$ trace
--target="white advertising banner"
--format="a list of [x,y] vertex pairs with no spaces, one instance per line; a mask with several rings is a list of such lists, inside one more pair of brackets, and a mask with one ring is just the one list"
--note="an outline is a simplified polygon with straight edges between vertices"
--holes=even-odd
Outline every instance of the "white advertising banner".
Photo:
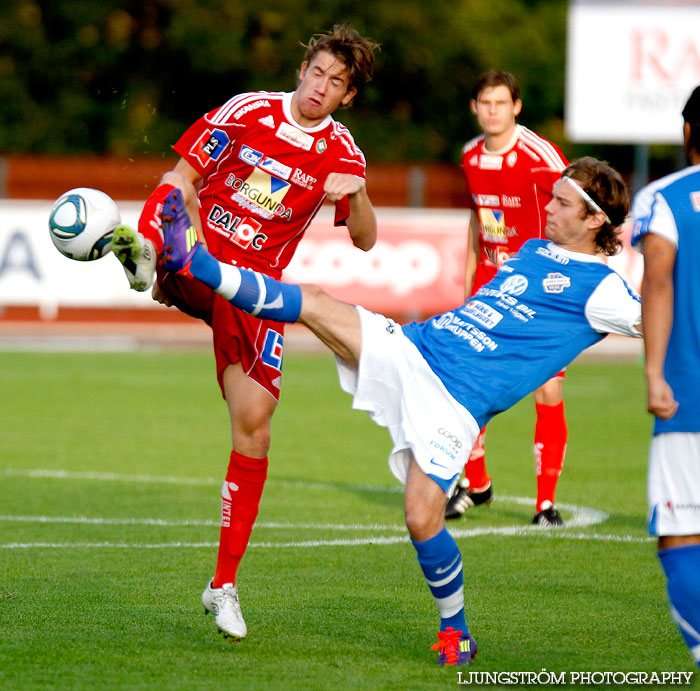
[[[463,302],[463,275],[466,247],[467,210],[409,209],[377,209],[379,238],[374,248],[366,253],[353,247],[344,227],[333,227],[331,207],[324,207],[309,228],[284,276],[287,281],[317,283],[337,298],[397,317],[413,318],[438,313]],[[150,293],[137,293],[129,289],[121,266],[110,254],[93,262],[79,262],[65,258],[55,249],[48,235],[47,221],[51,202],[0,200],[0,315],[3,306],[37,307],[42,317],[53,318],[61,307],[166,309],[151,300]],[[642,261],[638,254],[628,249],[611,260],[611,265],[638,287]],[[122,221],[135,227],[141,206],[137,203],[119,202]]]
[[682,108],[694,88],[700,84],[700,2],[655,2],[571,0],[568,18],[565,122],[568,137],[575,142],[652,143],[682,143]]
[[[48,217],[52,202],[8,200],[0,200],[0,306],[39,306],[42,316],[52,317],[59,307],[90,307],[109,306],[142,308],[154,304],[149,293],[140,294],[130,290],[119,261],[108,255],[92,262],[80,262],[69,259],[60,254],[51,241],[48,230]],[[135,203],[119,203],[123,223],[135,226],[142,205]]]
[[[309,228],[284,276],[289,281],[318,283],[338,298],[362,304],[374,310],[415,314],[437,311],[462,301],[468,210],[441,210],[377,209],[380,240],[370,253],[353,248],[345,227],[333,227],[332,207],[324,207]],[[110,254],[93,262],[79,262],[65,258],[54,247],[49,237],[47,223],[51,202],[0,200],[0,306],[36,306],[44,317],[51,318],[62,307],[159,308],[150,298],[150,292],[140,294],[130,290],[119,263]],[[142,204],[133,202],[118,202],[123,222],[135,227]]]

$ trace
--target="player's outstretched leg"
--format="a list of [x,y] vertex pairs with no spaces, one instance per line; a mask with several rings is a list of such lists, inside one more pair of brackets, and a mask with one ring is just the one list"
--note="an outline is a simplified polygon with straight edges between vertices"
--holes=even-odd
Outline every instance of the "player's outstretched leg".
[[198,279],[221,295],[239,309],[259,318],[289,323],[298,321],[301,310],[301,290],[299,286],[278,281],[264,274],[220,262],[213,257],[199,241],[185,208],[182,193],[177,189],[167,195],[163,210],[163,230],[164,236],[163,267],[167,270]]
[[238,596],[237,587],[230,583],[223,584],[221,588],[213,588],[211,580],[202,594],[202,602],[206,614],[212,613],[215,617],[215,621],[220,631],[226,637],[237,639],[244,638],[247,634],[247,627],[242,614]]
[[146,291],[153,283],[156,267],[156,252],[152,241],[146,238],[139,232],[125,225],[120,225],[114,231],[111,244],[113,252],[122,264],[131,288],[139,292]]

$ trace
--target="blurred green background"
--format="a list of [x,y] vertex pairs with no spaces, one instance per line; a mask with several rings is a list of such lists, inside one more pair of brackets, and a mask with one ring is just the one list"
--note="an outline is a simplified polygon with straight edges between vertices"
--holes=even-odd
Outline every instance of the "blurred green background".
[[[346,21],[382,45],[373,82],[362,91],[351,108],[338,113],[336,118],[348,125],[370,162],[458,163],[462,144],[478,132],[468,106],[471,88],[479,74],[492,67],[513,72],[520,82],[524,104],[520,122],[559,144],[569,159],[588,153],[608,160],[627,176],[635,165],[633,145],[575,145],[566,139],[563,125],[567,0],[375,0],[371,2],[340,0],[280,0],[274,4],[240,0],[152,0],[124,2],[117,0],[6,0],[0,9],[0,154],[95,154],[125,157],[164,156],[189,123],[235,94],[250,90],[293,90],[305,43],[312,34],[330,29],[334,23]],[[676,168],[683,157],[678,147],[666,145],[650,147],[650,177],[656,177]]]

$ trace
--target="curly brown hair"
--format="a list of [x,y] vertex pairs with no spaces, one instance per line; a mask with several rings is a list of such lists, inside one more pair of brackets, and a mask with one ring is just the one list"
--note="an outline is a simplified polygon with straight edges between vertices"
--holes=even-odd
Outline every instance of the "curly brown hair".
[[[620,173],[610,166],[607,162],[587,156],[578,159],[569,165],[562,173],[562,177],[567,176],[579,182],[584,190],[604,212],[608,218],[600,228],[595,238],[595,242],[603,254],[610,256],[617,254],[622,248],[622,243],[620,239],[621,227],[630,209],[630,196],[626,185]],[[596,210],[586,205],[584,210],[587,215],[596,213]]]
[[330,32],[314,35],[305,46],[306,50],[304,62],[310,63],[314,56],[321,51],[327,51],[343,62],[349,72],[349,88],[358,88],[371,81],[374,70],[375,53],[380,49],[380,45],[372,39],[361,36],[357,31],[347,24],[336,24]]

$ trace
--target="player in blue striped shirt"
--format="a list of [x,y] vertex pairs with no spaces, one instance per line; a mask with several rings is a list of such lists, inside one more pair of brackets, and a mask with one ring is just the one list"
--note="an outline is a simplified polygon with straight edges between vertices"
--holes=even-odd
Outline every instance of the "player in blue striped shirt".
[[632,243],[644,253],[645,266],[642,288],[648,396],[648,410],[656,416],[649,456],[648,492],[650,534],[658,537],[658,554],[665,573],[672,614],[696,662],[700,668],[700,270],[700,94],[700,85],[691,95],[683,111],[685,147],[691,166],[654,182],[638,192],[633,207],[634,226]]

